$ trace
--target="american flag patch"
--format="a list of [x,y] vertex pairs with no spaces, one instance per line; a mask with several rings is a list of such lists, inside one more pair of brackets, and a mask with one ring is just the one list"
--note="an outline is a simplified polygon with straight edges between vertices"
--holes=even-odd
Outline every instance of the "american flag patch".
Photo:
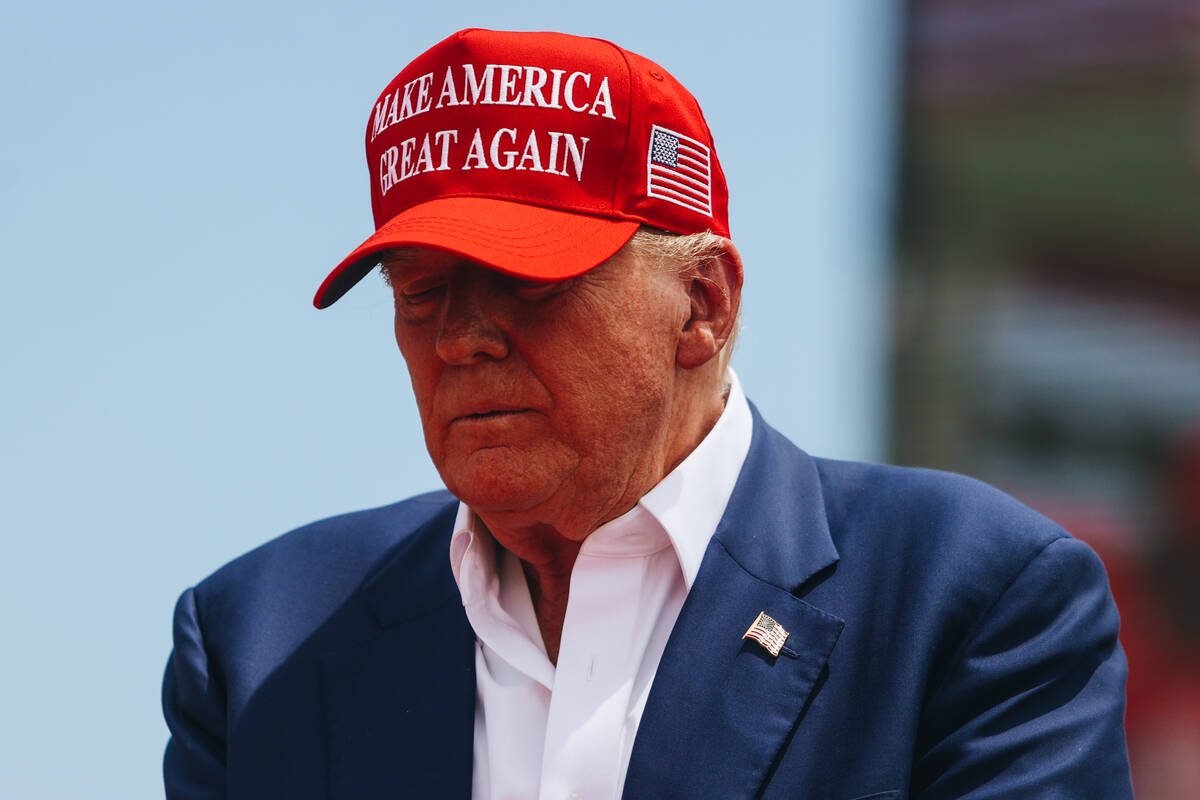
[[778,656],[781,649],[789,634],[778,622],[764,612],[761,612],[743,636],[743,640],[748,638],[756,641],[773,656]]
[[699,141],[654,124],[652,128],[648,157],[648,177],[647,192],[648,196],[665,200],[711,217],[711,166],[710,149]]

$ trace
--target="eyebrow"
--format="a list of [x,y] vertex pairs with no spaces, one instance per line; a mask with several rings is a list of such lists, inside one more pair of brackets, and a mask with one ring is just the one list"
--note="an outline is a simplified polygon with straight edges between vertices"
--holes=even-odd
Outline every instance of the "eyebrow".
[[415,260],[415,248],[391,248],[380,251],[369,257],[376,259],[376,265],[382,267],[400,266],[413,263]]
[[397,247],[383,250],[366,257],[375,260],[375,266],[379,268],[386,284],[394,287],[393,274],[419,263],[417,256],[420,249],[413,247]]

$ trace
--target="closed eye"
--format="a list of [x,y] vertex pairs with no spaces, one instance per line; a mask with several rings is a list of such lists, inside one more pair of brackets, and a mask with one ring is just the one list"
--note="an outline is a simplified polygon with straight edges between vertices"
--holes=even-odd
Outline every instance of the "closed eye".
[[565,280],[555,281],[541,281],[513,278],[508,278],[509,290],[519,298],[529,301],[537,301],[558,293],[566,289],[569,282]]
[[402,295],[405,300],[409,302],[422,302],[434,299],[436,295],[440,292],[440,287],[417,291],[403,291]]
[[395,308],[398,315],[412,321],[432,319],[445,292],[445,284],[441,282],[434,283],[425,281],[416,281],[406,285],[393,287]]
[[435,283],[417,282],[401,288],[397,294],[405,303],[418,304],[436,300],[444,289],[443,283]]

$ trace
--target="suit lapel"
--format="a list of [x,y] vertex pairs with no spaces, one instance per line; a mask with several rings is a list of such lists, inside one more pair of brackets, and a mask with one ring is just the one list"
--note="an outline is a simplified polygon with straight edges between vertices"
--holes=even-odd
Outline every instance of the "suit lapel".
[[[825,519],[819,479],[812,460],[763,423],[756,410],[751,448],[723,520],[712,540],[661,660],[634,745],[623,796],[627,798],[702,797],[753,797],[769,775],[772,763],[813,696],[844,622],[798,598],[805,584],[838,560]],[[325,655],[321,667],[331,797],[343,800],[373,796],[470,798],[475,690],[474,635],[466,619],[447,558],[454,503],[414,534],[366,585],[363,595],[370,622],[361,641]],[[770,614],[790,632],[783,653],[773,658],[755,642],[740,637],[761,610]]]
[[[756,410],[751,448],[723,520],[711,542],[659,665],[633,748],[623,798],[702,797],[753,798],[769,775],[771,765],[815,692],[845,622],[796,597],[805,583],[838,561],[829,533],[816,469],[811,459],[763,423]],[[790,632],[783,651],[775,658],[754,641],[740,638],[762,610]]]
[[321,664],[323,707],[328,748],[330,797],[344,800],[368,797],[436,797],[470,799],[475,695],[474,642],[449,565],[448,540],[454,513],[453,503],[413,537],[365,587],[366,610],[372,618],[371,632],[360,642],[327,654]]

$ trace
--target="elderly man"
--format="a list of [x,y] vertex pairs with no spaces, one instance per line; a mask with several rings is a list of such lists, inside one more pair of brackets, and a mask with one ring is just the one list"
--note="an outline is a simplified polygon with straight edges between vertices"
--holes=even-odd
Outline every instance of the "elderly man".
[[164,758],[167,795],[180,798],[893,798],[1129,797],[1122,724],[1125,667],[1102,565],[1084,545],[1001,493],[960,476],[812,459],[766,425],[747,402],[726,362],[737,323],[743,264],[728,237],[727,187],[696,100],[660,66],[606,42],[566,36],[469,30],[453,35],[417,58],[384,90],[367,123],[375,233],[330,273],[314,301],[325,308],[379,264],[394,294],[396,340],[409,371],[429,452],[448,490],[320,522],[288,534],[227,565],[180,598],[163,701],[172,736]]

